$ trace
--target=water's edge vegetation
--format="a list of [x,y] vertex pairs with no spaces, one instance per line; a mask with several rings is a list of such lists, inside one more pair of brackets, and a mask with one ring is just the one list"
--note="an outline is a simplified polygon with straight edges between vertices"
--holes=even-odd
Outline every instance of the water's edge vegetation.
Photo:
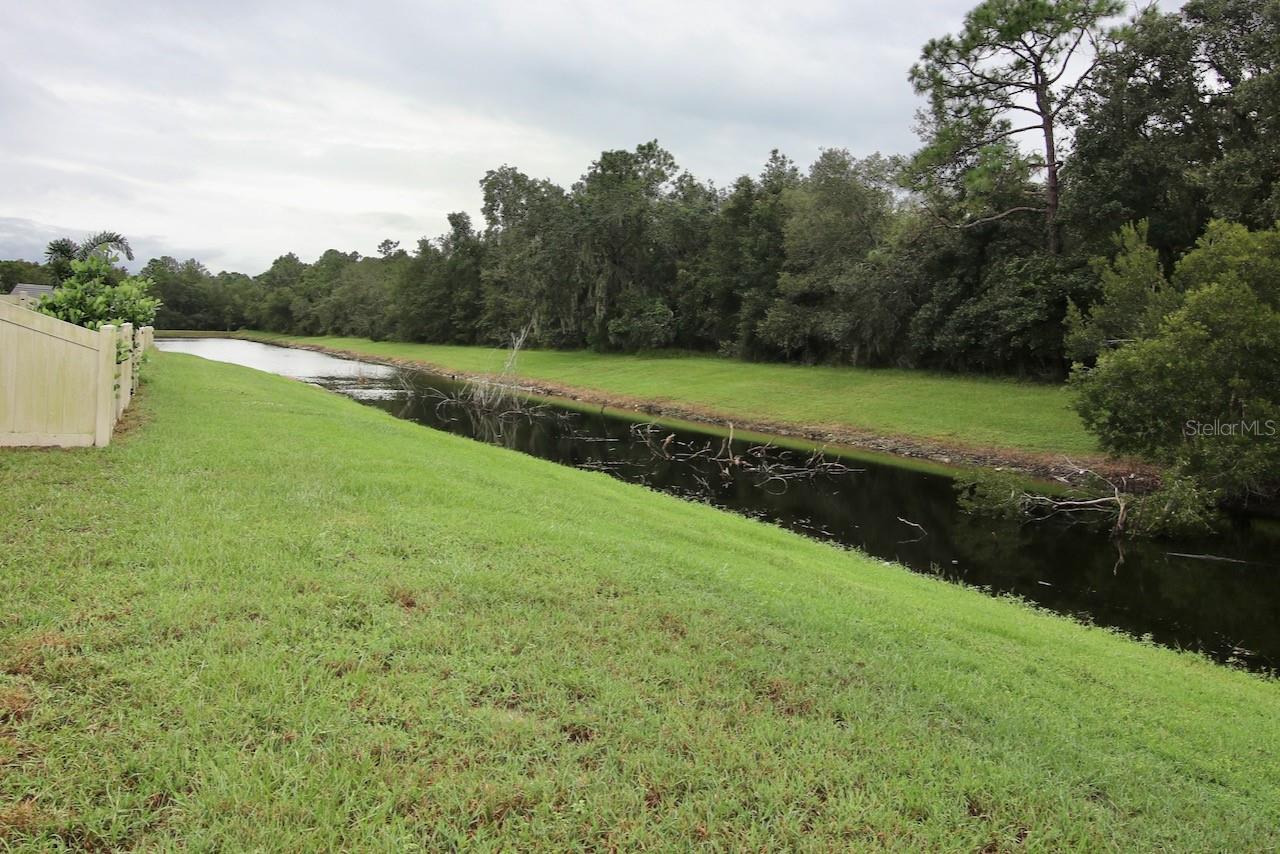
[[294,382],[232,366],[161,353],[151,364],[137,422],[105,451],[0,453],[0,588],[11,615],[0,624],[1,835],[36,845],[312,847],[509,844],[633,847],[709,843],[722,847],[817,846],[1258,849],[1280,844],[1280,770],[1274,761],[1277,683],[927,578],[715,510],[421,428]]

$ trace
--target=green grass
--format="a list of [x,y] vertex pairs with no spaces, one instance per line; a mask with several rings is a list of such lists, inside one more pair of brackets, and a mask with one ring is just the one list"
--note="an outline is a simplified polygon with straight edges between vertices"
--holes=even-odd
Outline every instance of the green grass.
[[187,356],[162,353],[149,365],[137,425],[105,450],[0,452],[0,848],[181,848],[195,850],[403,850],[410,847],[807,849],[1260,850],[1280,845],[1280,684],[947,584],[723,512],[416,426],[300,383]]
[[[580,351],[523,351],[517,369],[525,377],[644,400],[658,400],[706,410],[728,419],[805,426],[828,426],[965,448],[1007,450],[1037,454],[1097,455],[1098,447],[1070,406],[1071,398],[1065,386],[1004,379],[940,374],[922,371],[756,363],[690,354],[614,355]],[[378,342],[358,338],[285,336],[251,333],[256,338],[297,342],[385,357],[417,360],[462,372],[499,372],[507,353],[487,348]]]

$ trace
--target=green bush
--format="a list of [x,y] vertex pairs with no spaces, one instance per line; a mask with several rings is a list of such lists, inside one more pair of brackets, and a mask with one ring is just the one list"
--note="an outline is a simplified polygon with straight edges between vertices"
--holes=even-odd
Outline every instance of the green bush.
[[1188,536],[1210,534],[1223,520],[1217,509],[1221,496],[1217,490],[1206,488],[1194,478],[1174,473],[1165,478],[1159,490],[1138,498],[1132,502],[1126,523],[1127,532],[1137,535]]
[[1232,498],[1280,494],[1280,312],[1275,307],[1280,291],[1280,228],[1252,234],[1238,226],[1215,222],[1199,245],[1178,264],[1170,284],[1182,303],[1151,329],[1133,325],[1138,338],[1101,354],[1092,369],[1077,364],[1072,382],[1078,393],[1077,410],[1108,451],[1137,455],[1168,466],[1177,474],[1192,477],[1204,489]]
[[608,322],[608,335],[610,343],[615,347],[630,351],[661,348],[670,344],[675,335],[674,312],[658,298],[649,299],[633,298],[623,300],[621,315]]
[[50,295],[44,296],[37,307],[38,311],[53,317],[94,330],[109,324],[133,323],[135,329],[153,324],[161,301],[150,296],[151,281],[140,277],[130,277],[113,283],[114,266],[110,257],[100,254],[93,254],[83,260],[70,261],[71,275]]
[[1211,222],[1194,249],[1180,260],[1172,277],[1173,283],[1180,291],[1187,292],[1217,282],[1236,280],[1246,285],[1264,302],[1273,308],[1280,309],[1280,224],[1270,229],[1252,232],[1240,224],[1218,220]]

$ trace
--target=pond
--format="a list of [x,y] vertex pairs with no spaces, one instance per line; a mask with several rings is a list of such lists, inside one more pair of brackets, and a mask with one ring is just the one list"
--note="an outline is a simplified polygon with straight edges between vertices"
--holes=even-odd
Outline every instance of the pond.
[[667,422],[656,424],[571,404],[537,400],[493,412],[464,403],[466,386],[449,377],[242,340],[209,338],[158,340],[158,348],[246,366],[306,381],[426,426],[502,446],[565,465],[587,469],[762,520],[998,595],[1014,594],[1048,609],[1167,645],[1198,650],[1218,660],[1264,671],[1280,668],[1280,528],[1273,522],[1240,518],[1219,536],[1190,540],[1123,541],[1058,520],[1023,522],[976,517],[959,511],[952,477],[881,457],[738,437],[732,441],[710,428]]

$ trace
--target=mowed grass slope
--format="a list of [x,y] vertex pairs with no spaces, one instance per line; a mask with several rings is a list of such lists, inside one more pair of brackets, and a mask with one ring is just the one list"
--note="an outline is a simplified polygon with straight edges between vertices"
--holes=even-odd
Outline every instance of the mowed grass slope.
[[182,847],[194,850],[394,850],[447,847],[990,850],[1262,850],[1280,845],[1280,685],[959,588],[739,517],[422,428],[300,383],[187,356],[161,353],[148,366],[139,424],[104,451],[0,451],[0,849]]
[[[757,363],[700,355],[625,355],[546,350],[521,352],[517,371],[524,377],[639,399],[662,401],[706,410],[729,419],[807,426],[828,426],[972,449],[1010,450],[1041,454],[1097,454],[1097,446],[1071,407],[1071,397],[1065,386],[986,377],[948,375],[923,371]],[[416,360],[461,372],[495,373],[501,370],[507,352],[488,348],[379,342],[356,338],[287,336],[252,333],[253,338],[308,344],[384,357]]]

